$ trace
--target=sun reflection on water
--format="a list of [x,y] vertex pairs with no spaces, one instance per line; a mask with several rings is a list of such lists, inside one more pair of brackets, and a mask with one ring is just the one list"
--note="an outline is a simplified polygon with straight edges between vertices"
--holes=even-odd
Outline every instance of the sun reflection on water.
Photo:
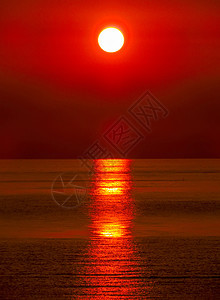
[[131,161],[123,159],[116,159],[112,160],[94,160],[94,172],[90,194],[89,212],[90,224],[90,238],[86,256],[88,260],[85,264],[83,284],[83,292],[79,299],[135,299],[138,294],[149,296],[149,287],[143,281],[143,277],[141,267],[141,260],[132,235],[132,227],[134,215],[134,201],[131,195],[132,188],[131,167]]
[[97,235],[114,238],[124,237],[131,234],[131,223],[133,216],[133,201],[131,197],[131,183],[130,160],[116,160],[95,160],[95,171],[92,190],[91,190],[92,200],[90,213],[91,221],[91,233],[93,237]]

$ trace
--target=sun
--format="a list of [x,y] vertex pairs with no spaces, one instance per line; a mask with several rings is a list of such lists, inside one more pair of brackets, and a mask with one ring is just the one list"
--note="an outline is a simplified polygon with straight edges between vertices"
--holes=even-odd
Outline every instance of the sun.
[[124,37],[122,33],[119,29],[112,27],[108,27],[101,31],[98,38],[98,43],[102,50],[106,51],[111,53],[116,52],[121,49],[124,44]]

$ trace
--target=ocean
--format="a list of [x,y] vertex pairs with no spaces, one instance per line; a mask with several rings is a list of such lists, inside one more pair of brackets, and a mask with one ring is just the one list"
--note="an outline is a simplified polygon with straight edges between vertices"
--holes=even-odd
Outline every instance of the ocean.
[[83,163],[79,160],[0,160],[0,254],[1,268],[0,299],[215,299],[219,298],[219,290],[220,180],[220,160],[209,159],[149,160],[110,159],[108,160],[90,160]]

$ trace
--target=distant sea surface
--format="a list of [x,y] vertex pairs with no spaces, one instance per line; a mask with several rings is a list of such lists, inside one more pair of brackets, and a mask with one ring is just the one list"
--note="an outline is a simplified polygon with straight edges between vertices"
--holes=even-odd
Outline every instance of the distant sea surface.
[[220,160],[204,160],[200,159],[184,160],[139,160],[114,159],[110,160],[91,160],[82,162],[78,160],[0,160],[0,299],[176,299],[219,299],[220,291],[219,285],[220,197]]

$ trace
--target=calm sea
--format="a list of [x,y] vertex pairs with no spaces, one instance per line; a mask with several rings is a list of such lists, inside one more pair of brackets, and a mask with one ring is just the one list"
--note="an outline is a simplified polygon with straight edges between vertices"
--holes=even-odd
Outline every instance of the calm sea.
[[219,289],[220,181],[220,160],[137,160],[116,159],[87,161],[83,164],[78,160],[0,160],[0,291],[0,299],[149,299],[219,299]]

